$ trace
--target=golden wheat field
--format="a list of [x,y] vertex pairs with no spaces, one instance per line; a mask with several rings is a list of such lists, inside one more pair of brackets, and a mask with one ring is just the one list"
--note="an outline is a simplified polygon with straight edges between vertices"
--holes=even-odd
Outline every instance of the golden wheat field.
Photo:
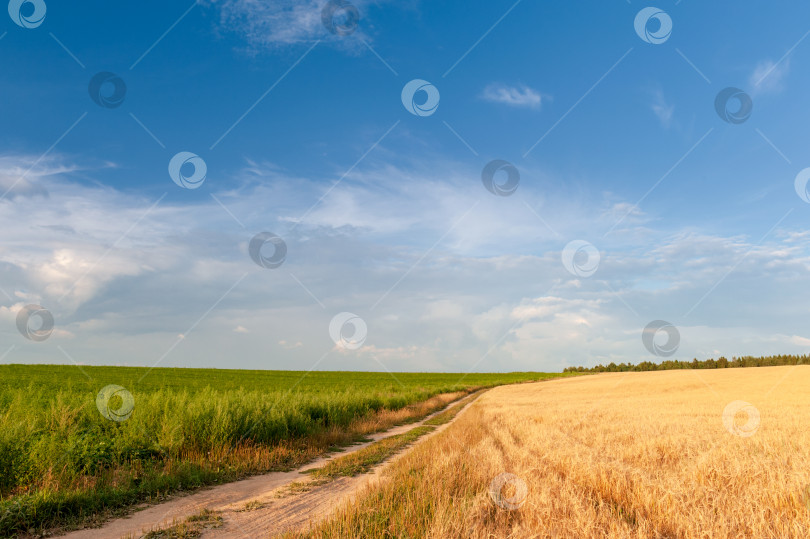
[[685,537],[810,537],[810,500],[806,491],[810,476],[810,366],[605,374],[496,388],[484,394],[446,430],[419,445],[387,469],[383,479],[326,521],[301,536],[328,537],[390,536],[399,537]]

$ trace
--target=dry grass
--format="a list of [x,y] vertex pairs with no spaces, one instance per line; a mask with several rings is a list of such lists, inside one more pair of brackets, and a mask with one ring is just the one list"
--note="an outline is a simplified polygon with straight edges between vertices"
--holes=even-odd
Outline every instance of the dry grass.
[[[369,434],[386,430],[392,426],[415,422],[445,407],[450,403],[468,394],[470,391],[439,394],[425,401],[411,404],[398,410],[383,410],[370,417],[355,421],[352,425],[352,430],[359,434]],[[340,435],[345,429],[335,428],[335,435]]]
[[144,535],[142,539],[190,539],[201,537],[206,529],[218,528],[222,525],[223,519],[217,512],[204,509],[197,514],[190,516],[183,522],[163,529],[150,531]]
[[258,510],[264,508],[266,504],[257,500],[253,500],[248,502],[240,509],[235,510],[238,512],[248,512]]
[[310,476],[310,480],[299,482],[292,482],[278,490],[276,497],[281,498],[310,491],[314,488],[325,484],[339,477],[351,477],[368,472],[378,465],[425,435],[435,431],[437,427],[449,422],[466,406],[486,390],[480,390],[462,399],[458,402],[423,422],[422,426],[415,427],[403,433],[383,438],[363,448],[343,456],[337,457],[318,468],[314,468],[306,471]]
[[[630,537],[639,538],[656,537],[810,537],[810,512],[806,487],[810,481],[810,398],[810,366],[611,374],[492,389],[476,401],[450,428],[416,447],[386,471],[386,480],[370,488],[358,500],[302,536],[321,537]],[[515,474],[528,488],[525,500],[515,499],[514,482],[500,494],[519,509],[509,510],[497,505],[488,491],[493,478],[504,472]],[[760,413],[760,424],[750,437],[732,434],[726,426],[739,433],[747,417],[739,414],[723,424],[725,406],[738,399],[753,404]]]

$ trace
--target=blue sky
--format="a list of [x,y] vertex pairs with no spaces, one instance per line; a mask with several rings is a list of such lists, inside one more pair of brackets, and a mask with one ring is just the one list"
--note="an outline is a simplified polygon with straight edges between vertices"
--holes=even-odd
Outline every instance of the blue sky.
[[[0,262],[2,361],[258,368],[400,370],[558,370],[570,365],[659,359],[642,344],[641,331],[652,320],[667,320],[679,329],[678,359],[807,351],[807,225],[810,208],[794,190],[794,177],[810,164],[806,153],[810,115],[806,94],[810,48],[807,4],[782,2],[754,9],[727,2],[659,2],[652,5],[672,21],[672,32],[658,43],[647,43],[634,29],[639,2],[354,2],[360,19],[349,35],[334,35],[321,23],[325,2],[269,2],[230,0],[210,2],[68,3],[44,0],[47,10],[42,23],[21,27],[9,16],[1,23],[0,150]],[[54,314],[55,330],[41,343],[23,338],[14,321],[27,304],[40,304]],[[492,160],[508,161],[520,172],[520,184],[512,196],[495,196],[483,187],[480,171]],[[171,181],[168,162],[179,152],[191,152],[205,162],[207,175],[198,189],[184,189]],[[433,115],[416,116],[403,107],[401,89],[416,78],[435,86],[441,99]],[[288,253],[280,267],[265,269],[250,259],[249,241],[263,230],[281,237]],[[91,100],[87,85],[98,72],[113,72],[127,87],[121,106],[106,109]],[[715,97],[726,87],[737,87],[753,101],[752,115],[740,124],[724,122],[716,110]],[[566,246],[577,239],[593,245],[600,259],[589,276],[566,270]],[[346,311],[362,321],[364,339],[334,342],[328,326]],[[35,5],[26,3],[22,15],[31,19]],[[658,22],[643,27],[656,36]]]

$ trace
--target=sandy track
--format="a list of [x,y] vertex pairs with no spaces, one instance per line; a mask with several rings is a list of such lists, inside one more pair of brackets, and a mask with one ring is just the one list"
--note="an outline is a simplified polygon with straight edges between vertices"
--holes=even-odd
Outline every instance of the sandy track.
[[[209,539],[271,537],[277,534],[297,529],[306,529],[310,524],[327,516],[373,482],[380,481],[383,469],[403,456],[413,446],[410,446],[375,468],[373,472],[352,477],[343,477],[299,494],[277,499],[272,491],[250,499],[241,500],[237,503],[218,507],[224,520],[222,527],[205,531],[202,537]],[[475,399],[466,404],[452,420],[419,439],[416,444],[421,443],[448,427],[465,412]],[[389,431],[383,437],[408,431],[429,418],[418,423],[396,428],[397,432]],[[258,509],[249,511],[243,511],[246,502],[256,502],[268,504]],[[297,480],[307,480],[298,473]],[[316,466],[312,465],[303,468],[307,469]]]
[[[318,459],[296,470],[285,472],[274,472],[200,490],[186,496],[181,496],[157,505],[144,505],[142,509],[126,517],[109,521],[99,528],[82,529],[59,536],[66,539],[88,539],[139,538],[147,532],[181,522],[204,509],[222,511],[224,525],[217,529],[208,531],[204,537],[255,537],[290,529],[306,524],[313,519],[323,517],[352,494],[378,476],[383,463],[373,473],[355,477],[341,478],[304,493],[279,499],[275,498],[274,491],[294,481],[306,481],[309,476],[302,475],[302,471],[321,466],[329,461],[361,449],[378,440],[406,432],[447,409],[434,413],[417,422],[407,424],[367,436],[371,441],[351,446],[346,449]],[[242,511],[248,502],[260,502],[266,506],[250,511]],[[452,421],[420,439],[421,441],[448,426]],[[454,419],[467,409],[469,402]]]

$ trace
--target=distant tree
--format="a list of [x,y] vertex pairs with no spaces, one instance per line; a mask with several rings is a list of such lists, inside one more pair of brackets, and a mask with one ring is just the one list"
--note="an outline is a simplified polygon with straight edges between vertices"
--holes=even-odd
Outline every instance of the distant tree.
[[600,364],[594,367],[566,367],[563,372],[616,372],[639,371],[669,370],[678,369],[706,369],[793,365],[810,365],[810,355],[776,355],[757,357],[749,356],[733,357],[729,360],[723,356],[716,360],[712,358],[700,361],[696,357],[690,362],[675,360],[665,360],[660,363],[655,363],[648,361],[644,361],[637,364],[627,363],[616,364],[612,361],[606,366]]

